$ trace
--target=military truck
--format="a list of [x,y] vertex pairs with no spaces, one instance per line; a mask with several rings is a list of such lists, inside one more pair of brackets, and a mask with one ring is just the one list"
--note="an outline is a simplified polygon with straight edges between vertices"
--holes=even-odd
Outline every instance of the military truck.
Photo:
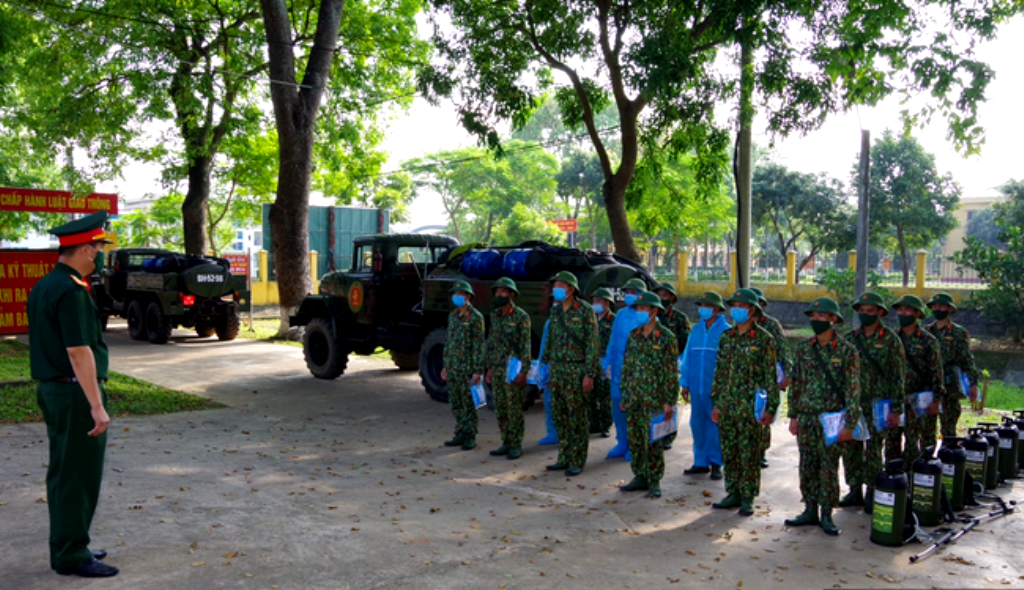
[[324,274],[318,295],[306,296],[290,320],[292,326],[306,326],[303,342],[306,365],[315,377],[332,380],[345,372],[350,354],[372,355],[379,347],[388,350],[399,370],[418,370],[426,392],[438,402],[448,402],[447,385],[441,378],[448,315],[452,308],[448,291],[454,280],[466,280],[473,286],[476,306],[488,318],[493,305],[490,286],[499,275],[515,278],[521,294],[515,302],[530,314],[532,322],[532,355],[537,358],[544,326],[552,300],[548,279],[556,272],[567,269],[576,275],[586,297],[601,286],[616,290],[630,278],[639,276],[652,288],[656,281],[643,267],[617,255],[551,246],[543,242],[528,242],[509,247],[475,248],[448,236],[416,234],[376,234],[355,239],[351,270]]
[[248,310],[251,303],[246,278],[231,275],[229,262],[225,259],[198,255],[184,255],[161,249],[121,248],[108,252],[103,271],[92,276],[91,289],[105,327],[110,316],[127,318],[129,336],[135,340],[147,340],[155,344],[167,343],[174,327],[194,328],[200,338],[215,335],[221,340],[234,340],[239,332],[239,312]]

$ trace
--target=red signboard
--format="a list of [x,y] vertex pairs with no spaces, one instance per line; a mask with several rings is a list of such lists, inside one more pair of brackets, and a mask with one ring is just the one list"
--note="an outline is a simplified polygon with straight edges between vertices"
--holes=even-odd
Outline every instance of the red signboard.
[[232,275],[243,276],[249,276],[249,256],[246,254],[225,254],[221,256],[230,262]]
[[77,196],[68,191],[0,187],[0,211],[23,211],[49,213],[92,213],[103,209],[112,215],[116,215],[118,211],[118,199],[116,194],[93,193],[85,196]]
[[574,232],[578,231],[578,223],[577,219],[568,219],[564,220],[549,220],[548,223],[556,226],[560,230],[564,232]]
[[57,261],[57,252],[50,250],[44,251],[0,251],[0,334],[19,334],[28,332],[27,303],[29,292],[36,282],[50,271]]

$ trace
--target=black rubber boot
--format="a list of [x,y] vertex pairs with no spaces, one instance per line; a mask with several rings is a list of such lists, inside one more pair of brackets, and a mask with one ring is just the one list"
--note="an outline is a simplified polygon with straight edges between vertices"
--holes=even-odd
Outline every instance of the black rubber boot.
[[851,486],[850,492],[841,498],[839,502],[839,507],[843,507],[864,506],[864,497],[861,484],[855,486]]
[[816,525],[820,523],[817,503],[805,503],[805,511],[793,519],[787,519],[783,522],[785,526],[794,527],[810,525]]
[[628,483],[622,486],[620,486],[620,490],[626,492],[646,490],[648,489],[648,483],[644,479],[635,477]]
[[832,509],[828,507],[822,507],[821,510],[820,525],[826,534],[832,536],[838,536],[841,532],[839,528],[835,524],[832,518]]

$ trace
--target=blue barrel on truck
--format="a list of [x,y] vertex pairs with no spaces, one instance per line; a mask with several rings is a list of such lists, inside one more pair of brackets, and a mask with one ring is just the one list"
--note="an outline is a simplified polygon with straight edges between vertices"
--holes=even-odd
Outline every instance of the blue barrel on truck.
[[484,250],[471,250],[465,254],[460,268],[462,273],[471,278],[490,279],[496,279],[502,275],[503,267],[502,263],[503,259],[501,252],[493,249],[488,249]]

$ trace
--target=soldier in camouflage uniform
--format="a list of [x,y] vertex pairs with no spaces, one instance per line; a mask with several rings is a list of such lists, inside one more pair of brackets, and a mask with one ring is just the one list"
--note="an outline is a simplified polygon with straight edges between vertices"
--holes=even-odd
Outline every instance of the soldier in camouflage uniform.
[[[489,453],[493,456],[506,456],[510,461],[522,457],[522,442],[524,434],[524,419],[523,408],[525,397],[525,385],[531,362],[530,346],[531,320],[526,311],[516,306],[514,300],[519,294],[515,281],[503,276],[492,285],[494,308],[491,314],[490,329],[486,350],[488,371],[486,377],[487,383],[491,384],[495,402],[495,409],[502,440],[501,447]],[[512,356],[521,362],[520,372],[508,383],[508,363]]]
[[[957,437],[957,425],[961,412],[962,395],[967,395],[972,402],[977,400],[978,387],[981,377],[970,348],[970,334],[965,328],[953,322],[950,316],[957,312],[957,307],[948,293],[936,293],[927,304],[936,320],[928,326],[927,330],[939,341],[942,359],[944,363],[943,370],[946,396],[943,400],[943,411],[940,415],[941,431],[943,439]],[[957,369],[968,376],[969,384],[969,391],[962,391],[962,386],[957,379]]]
[[559,454],[556,463],[546,467],[552,471],[565,470],[566,475],[571,477],[581,473],[586,463],[589,443],[589,420],[588,397],[594,387],[594,380],[601,375],[599,340],[596,316],[590,304],[578,298],[578,280],[571,272],[563,271],[551,278],[552,292],[555,302],[550,311],[548,341],[545,356],[550,368],[550,385],[555,423],[559,439]]
[[785,520],[786,527],[819,524],[826,534],[834,536],[841,533],[832,518],[832,510],[839,500],[838,466],[839,444],[826,445],[824,428],[820,417],[823,413],[845,411],[845,420],[838,439],[840,443],[851,440],[860,417],[860,362],[855,348],[838,337],[834,326],[844,321],[835,301],[825,296],[815,300],[805,312],[816,335],[799,346],[795,352],[789,405],[790,431],[797,439],[800,458],[799,470],[801,491],[806,510],[795,518]]
[[[750,517],[754,511],[754,499],[759,493],[761,476],[759,463],[765,438],[763,430],[771,425],[780,402],[776,368],[777,358],[777,342],[773,336],[757,325],[757,312],[760,308],[757,294],[752,289],[739,289],[727,301],[734,326],[723,334],[719,342],[718,358],[711,391],[712,419],[718,425],[722,447],[726,497],[712,506],[723,510],[740,507],[739,514]],[[759,416],[756,410],[758,390],[764,390],[765,406]]]
[[[674,287],[669,283],[662,283],[653,291],[660,297],[664,310],[659,315],[659,321],[671,331],[677,338],[678,350],[684,351],[690,332],[690,325],[689,318],[681,311],[675,308],[678,297]],[[675,442],[677,433],[672,433],[663,438],[663,445],[665,450],[670,450]]]
[[[782,369],[783,377],[779,385],[781,390],[788,389],[790,381],[789,375],[792,370],[792,358],[782,325],[778,320],[768,315],[765,309],[769,303],[760,289],[751,286],[751,290],[757,294],[761,310],[757,312],[757,325],[766,331],[775,338],[777,345],[778,358],[777,362]],[[769,464],[766,457],[766,453],[771,444],[771,426],[762,429],[764,440],[762,455],[760,462],[760,468],[767,468]]]
[[[944,397],[944,381],[939,341],[918,323],[926,314],[926,308],[920,298],[913,295],[906,295],[892,305],[897,314],[900,326],[898,334],[904,348],[906,361],[905,386],[906,400],[904,461],[907,468],[929,447],[935,448],[937,436],[937,418],[940,402]],[[927,391],[933,392],[933,400],[924,415],[918,415],[914,408],[915,394]],[[887,443],[896,436],[890,434]]]
[[655,293],[643,292],[633,305],[637,326],[628,337],[622,372],[622,390],[621,409],[626,412],[633,480],[620,488],[624,491],[648,490],[650,498],[661,497],[660,483],[665,471],[664,448],[660,440],[651,443],[651,424],[653,415],[663,414],[665,420],[672,420],[678,396],[678,341],[673,333],[658,323],[658,311],[663,310],[661,300]]
[[[590,396],[590,434],[600,433],[602,437],[608,438],[612,422],[611,393],[611,384],[608,376],[604,371],[595,382],[595,386]],[[597,318],[599,334],[599,351],[606,351],[610,340],[614,319],[616,315],[613,310],[614,304],[614,295],[607,288],[599,288],[594,293],[591,299]],[[602,358],[602,364],[607,367],[607,359]]]
[[[889,314],[881,297],[877,293],[867,292],[861,295],[852,306],[858,315],[860,327],[843,338],[858,351],[860,359],[860,374],[861,388],[860,407],[869,427],[870,439],[862,442],[854,440],[842,443],[841,450],[846,482],[850,487],[850,492],[840,500],[839,507],[865,505],[865,512],[871,514],[874,491],[873,485],[876,477],[883,467],[882,457],[885,432],[889,429],[898,427],[905,400],[903,377],[905,369],[905,361],[903,347],[896,333],[884,325],[881,318]],[[881,431],[875,430],[874,403],[889,399],[891,412],[886,416],[887,429]],[[868,490],[866,496],[861,489],[865,484]]]
[[470,450],[476,447],[476,437],[478,426],[478,415],[469,387],[481,382],[484,371],[484,337],[485,331],[483,315],[472,306],[473,291],[468,282],[460,280],[454,282],[449,291],[455,308],[448,316],[447,337],[444,351],[442,377],[448,384],[450,406],[456,421],[455,437],[445,442],[444,446],[460,446],[464,450]]

